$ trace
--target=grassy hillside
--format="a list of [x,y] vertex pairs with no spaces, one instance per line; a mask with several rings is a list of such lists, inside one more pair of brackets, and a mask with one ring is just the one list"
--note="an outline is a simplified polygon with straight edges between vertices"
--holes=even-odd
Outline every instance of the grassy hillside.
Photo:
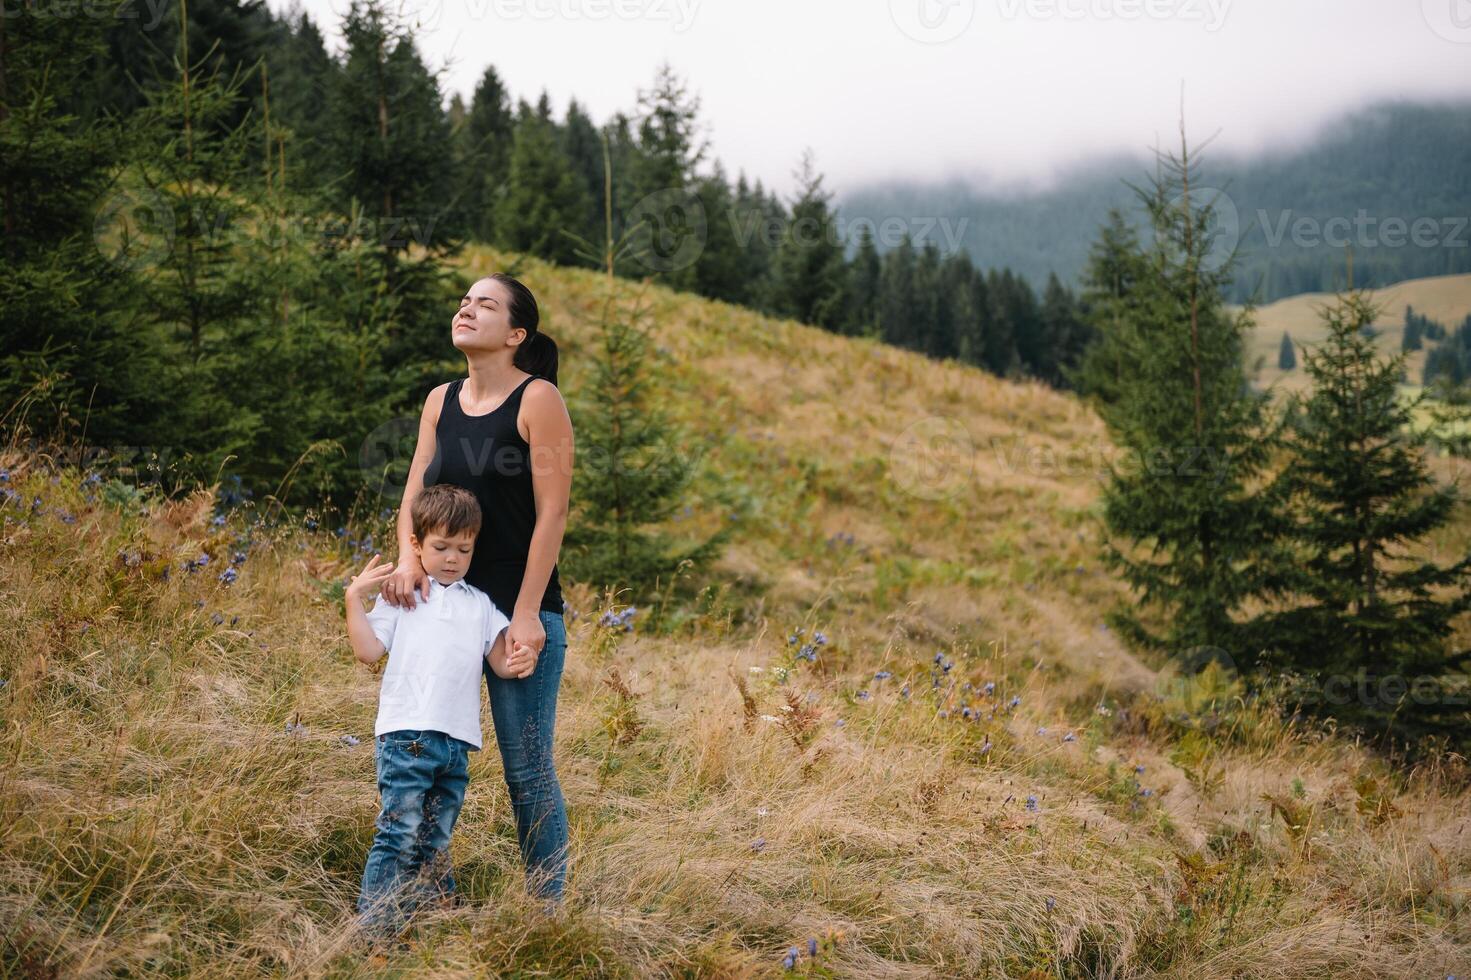
[[[1070,396],[652,288],[664,403],[708,449],[711,474],[682,522],[735,522],[736,541],[690,614],[651,631],[641,611],[630,634],[596,626],[601,602],[575,584],[555,754],[569,808],[573,851],[567,916],[543,918],[524,897],[509,803],[494,749],[472,756],[472,781],[453,851],[467,905],[424,918],[415,948],[375,964],[354,951],[347,918],[376,815],[371,734],[378,679],[351,660],[341,622],[340,584],[363,560],[348,541],[388,532],[381,501],[365,500],[341,537],[322,526],[255,524],[249,508],[213,524],[209,499],[134,503],[16,451],[7,454],[0,556],[0,810],[0,963],[8,974],[232,973],[737,977],[779,975],[788,946],[801,948],[795,972],[810,976],[1211,977],[1440,977],[1470,968],[1471,833],[1464,765],[1454,758],[1406,772],[1381,763],[1348,741],[1239,700],[1229,676],[1182,682],[1133,657],[1101,626],[1100,613],[1123,592],[1099,570],[1094,510],[1107,442],[1099,421]],[[527,263],[522,269],[563,352],[563,389],[576,390],[602,292],[599,276]],[[1434,543],[1445,555],[1466,546],[1468,519]],[[466,271],[501,269],[507,256],[470,253]]]
[[[1269,303],[1254,311],[1256,326],[1248,342],[1247,364],[1252,365],[1260,357],[1262,366],[1256,378],[1260,386],[1280,385],[1284,390],[1304,390],[1311,385],[1299,354],[1299,366],[1291,372],[1281,372],[1277,365],[1282,334],[1285,330],[1296,344],[1312,346],[1322,341],[1327,332],[1318,312],[1334,300],[1333,294],[1307,293]],[[1380,331],[1376,342],[1386,356],[1399,353],[1403,342],[1404,316],[1407,305],[1453,330],[1471,311],[1471,273],[1410,280],[1367,292],[1373,302],[1382,305],[1384,312],[1374,325]],[[1422,377],[1427,350],[1436,343],[1428,340],[1426,349],[1410,353],[1406,361],[1409,380],[1418,385]]]

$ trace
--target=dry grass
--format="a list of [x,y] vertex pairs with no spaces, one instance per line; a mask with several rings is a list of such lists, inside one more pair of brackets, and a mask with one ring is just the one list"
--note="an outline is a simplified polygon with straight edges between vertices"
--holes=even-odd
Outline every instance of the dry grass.
[[[251,526],[249,510],[216,528],[199,500],[131,515],[31,456],[0,460],[24,499],[4,505],[0,547],[0,969],[15,975],[374,973],[548,976],[762,976],[780,974],[783,951],[799,946],[798,973],[849,977],[1436,977],[1467,972],[1471,813],[1457,759],[1396,772],[1348,741],[1234,699],[1229,679],[1179,682],[1140,662],[1099,625],[1101,612],[1122,593],[1096,563],[1096,471],[1063,465],[1106,444],[1098,421],[1072,399],[1041,388],[654,289],[668,407],[709,447],[712,473],[686,522],[706,528],[736,512],[737,534],[703,603],[661,632],[616,633],[595,625],[604,604],[576,586],[555,742],[573,838],[568,916],[547,919],[524,896],[509,803],[494,749],[472,756],[472,784],[452,849],[467,905],[422,919],[416,948],[375,964],[355,948],[349,915],[376,814],[371,745],[377,677],[352,663],[340,622],[340,579],[356,562],[343,538],[294,526]],[[524,271],[564,352],[564,389],[575,386],[599,279],[532,263]],[[972,440],[971,454],[935,449],[942,495],[902,474],[906,427],[928,417]],[[1193,735],[1182,710],[1214,702],[1220,725]],[[232,585],[217,576],[247,534],[252,543]],[[1465,548],[1466,525],[1436,538],[1438,552]],[[815,663],[793,656],[821,630]],[[205,550],[211,563],[189,574],[179,564]],[[474,268],[488,272],[501,257],[475,254]]]

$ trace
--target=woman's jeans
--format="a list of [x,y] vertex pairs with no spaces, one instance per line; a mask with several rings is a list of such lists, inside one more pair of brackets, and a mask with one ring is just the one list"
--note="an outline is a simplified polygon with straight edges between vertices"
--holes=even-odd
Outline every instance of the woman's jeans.
[[567,872],[568,825],[565,805],[554,766],[553,741],[557,697],[564,666],[566,635],[563,614],[542,610],[538,613],[547,638],[532,675],[525,678],[500,678],[486,662],[484,668],[497,741],[510,794],[529,891],[537,897],[561,901]]
[[429,730],[398,730],[375,737],[375,755],[382,806],[376,822],[376,833],[366,861],[358,904],[361,925],[367,932],[381,937],[398,933],[412,912],[427,900],[452,893],[455,885],[450,869],[449,840],[464,800],[468,777],[468,743],[441,732]]

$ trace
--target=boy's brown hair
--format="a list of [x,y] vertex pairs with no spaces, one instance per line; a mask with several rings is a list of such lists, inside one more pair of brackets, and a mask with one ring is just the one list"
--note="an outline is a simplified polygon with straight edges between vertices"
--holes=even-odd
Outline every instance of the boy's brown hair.
[[482,522],[482,513],[476,497],[466,488],[450,484],[435,484],[423,489],[415,498],[411,507],[412,532],[421,545],[431,531],[450,538],[466,532],[478,535]]

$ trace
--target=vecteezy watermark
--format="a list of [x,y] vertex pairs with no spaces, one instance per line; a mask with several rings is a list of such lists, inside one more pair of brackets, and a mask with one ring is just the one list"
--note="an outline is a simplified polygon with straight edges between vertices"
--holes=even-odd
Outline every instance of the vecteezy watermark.
[[1443,39],[1456,43],[1471,44],[1471,0],[1421,0],[1422,14],[1430,29]]
[[[408,473],[416,445],[419,425],[417,419],[401,416],[389,420],[374,428],[365,438],[359,449],[359,467],[367,484],[383,496],[400,499],[407,485]],[[425,485],[432,484],[437,478],[437,473],[425,473]]]
[[700,0],[463,0],[472,18],[481,19],[487,9],[498,19],[573,20],[603,21],[613,19],[628,21],[668,21],[675,33],[682,33],[692,25]]
[[147,189],[136,190],[123,188],[116,191],[103,201],[95,214],[93,234],[94,242],[104,260],[120,268],[135,272],[155,267],[163,261],[172,250],[175,232],[175,215],[169,202],[158,192]]
[[1143,474],[1158,478],[1202,479],[1219,487],[1230,474],[1231,455],[1219,447],[1190,444],[1160,445],[1146,452],[1099,442],[1058,446],[1044,442],[1032,442],[1018,435],[1008,445],[1001,437],[991,437],[991,447],[998,465],[1006,472],[1014,474],[1024,469],[1031,477],[1088,476],[1106,482],[1114,473],[1122,477]]
[[[529,451],[519,446],[463,436],[437,444],[422,476],[425,487],[439,482],[447,462],[451,470],[477,477],[490,473],[509,476],[552,472],[560,463],[561,455],[554,446],[534,446]],[[417,442],[419,419],[402,415],[388,420],[369,431],[359,448],[358,465],[366,488],[390,499],[401,499]],[[666,467],[682,471],[695,464],[701,454],[685,450],[675,442],[653,447],[625,447],[612,452],[597,444],[577,448],[573,465],[582,476],[657,472]]]
[[752,209],[732,209],[728,213],[734,239],[741,247],[748,247],[754,239],[774,249],[789,239],[799,246],[822,243],[845,245],[856,244],[865,228],[878,248],[889,249],[901,246],[907,236],[912,246],[921,247],[933,241],[939,246],[942,255],[950,255],[960,250],[970,217],[886,215],[882,217],[860,216],[849,218],[840,212],[822,229],[815,220],[801,219],[795,222],[788,218]]
[[1187,195],[1183,190],[1170,201],[1170,208],[1177,210],[1188,210],[1192,213],[1186,215],[1186,220],[1195,221],[1201,216],[1205,219],[1197,230],[1209,240],[1201,255],[1200,268],[1207,271],[1217,271],[1228,262],[1241,239],[1239,212],[1230,196],[1217,187],[1191,187]]
[[[359,215],[353,218],[305,213],[269,214],[197,207],[181,214],[165,195],[151,189],[122,188],[100,203],[94,221],[94,243],[105,261],[137,273],[161,266],[172,253],[180,227],[189,227],[193,234],[236,246],[275,248],[288,244],[334,248],[353,242],[370,242],[391,250],[430,245],[438,218],[409,215],[378,217]],[[191,219],[185,224],[184,213]]]
[[895,440],[890,450],[888,471],[890,476],[901,489],[914,496],[929,500],[942,500],[958,494],[969,481],[974,467],[974,447],[968,430],[957,420],[941,416],[933,416],[918,420],[905,428]]
[[151,31],[157,28],[169,11],[167,0],[26,0],[0,0],[0,18],[11,19],[21,16],[37,19],[53,18],[60,19],[73,19],[81,17],[135,21],[140,19],[140,7],[147,17],[141,26],[144,31]]
[[1202,23],[1206,31],[1215,32],[1223,26],[1232,0],[996,0],[1000,14],[1004,19],[1013,20],[1023,17],[1040,20],[1055,19],[1074,21],[1086,20],[1101,21],[1172,20]]
[[696,262],[703,251],[708,235],[707,216],[702,202],[691,190],[667,188],[647,195],[635,204],[629,215],[630,227],[642,223],[642,227],[633,240],[632,262],[652,272],[671,272],[685,268]]
[[1469,216],[1419,217],[1410,220],[1402,216],[1377,217],[1360,208],[1354,216],[1341,215],[1324,218],[1306,215],[1294,216],[1292,209],[1282,209],[1274,218],[1267,209],[1258,209],[1256,215],[1268,248],[1277,248],[1286,240],[1296,247],[1309,248],[1324,245],[1334,248],[1354,247],[1363,249],[1380,247],[1399,248],[1408,244],[1421,248],[1445,247],[1466,248],[1471,242],[1467,234],[1471,221]]
[[929,44],[940,44],[954,39],[966,31],[975,16],[975,0],[889,0],[889,15],[901,32],[919,42]]
[[1393,708],[1407,700],[1417,705],[1465,706],[1471,703],[1471,688],[1446,676],[1430,675],[1372,674],[1365,668],[1361,667],[1351,673],[1326,672],[1313,676],[1291,675],[1281,691],[1284,696],[1312,706],[1325,705],[1340,706],[1352,704],[1371,709]]

